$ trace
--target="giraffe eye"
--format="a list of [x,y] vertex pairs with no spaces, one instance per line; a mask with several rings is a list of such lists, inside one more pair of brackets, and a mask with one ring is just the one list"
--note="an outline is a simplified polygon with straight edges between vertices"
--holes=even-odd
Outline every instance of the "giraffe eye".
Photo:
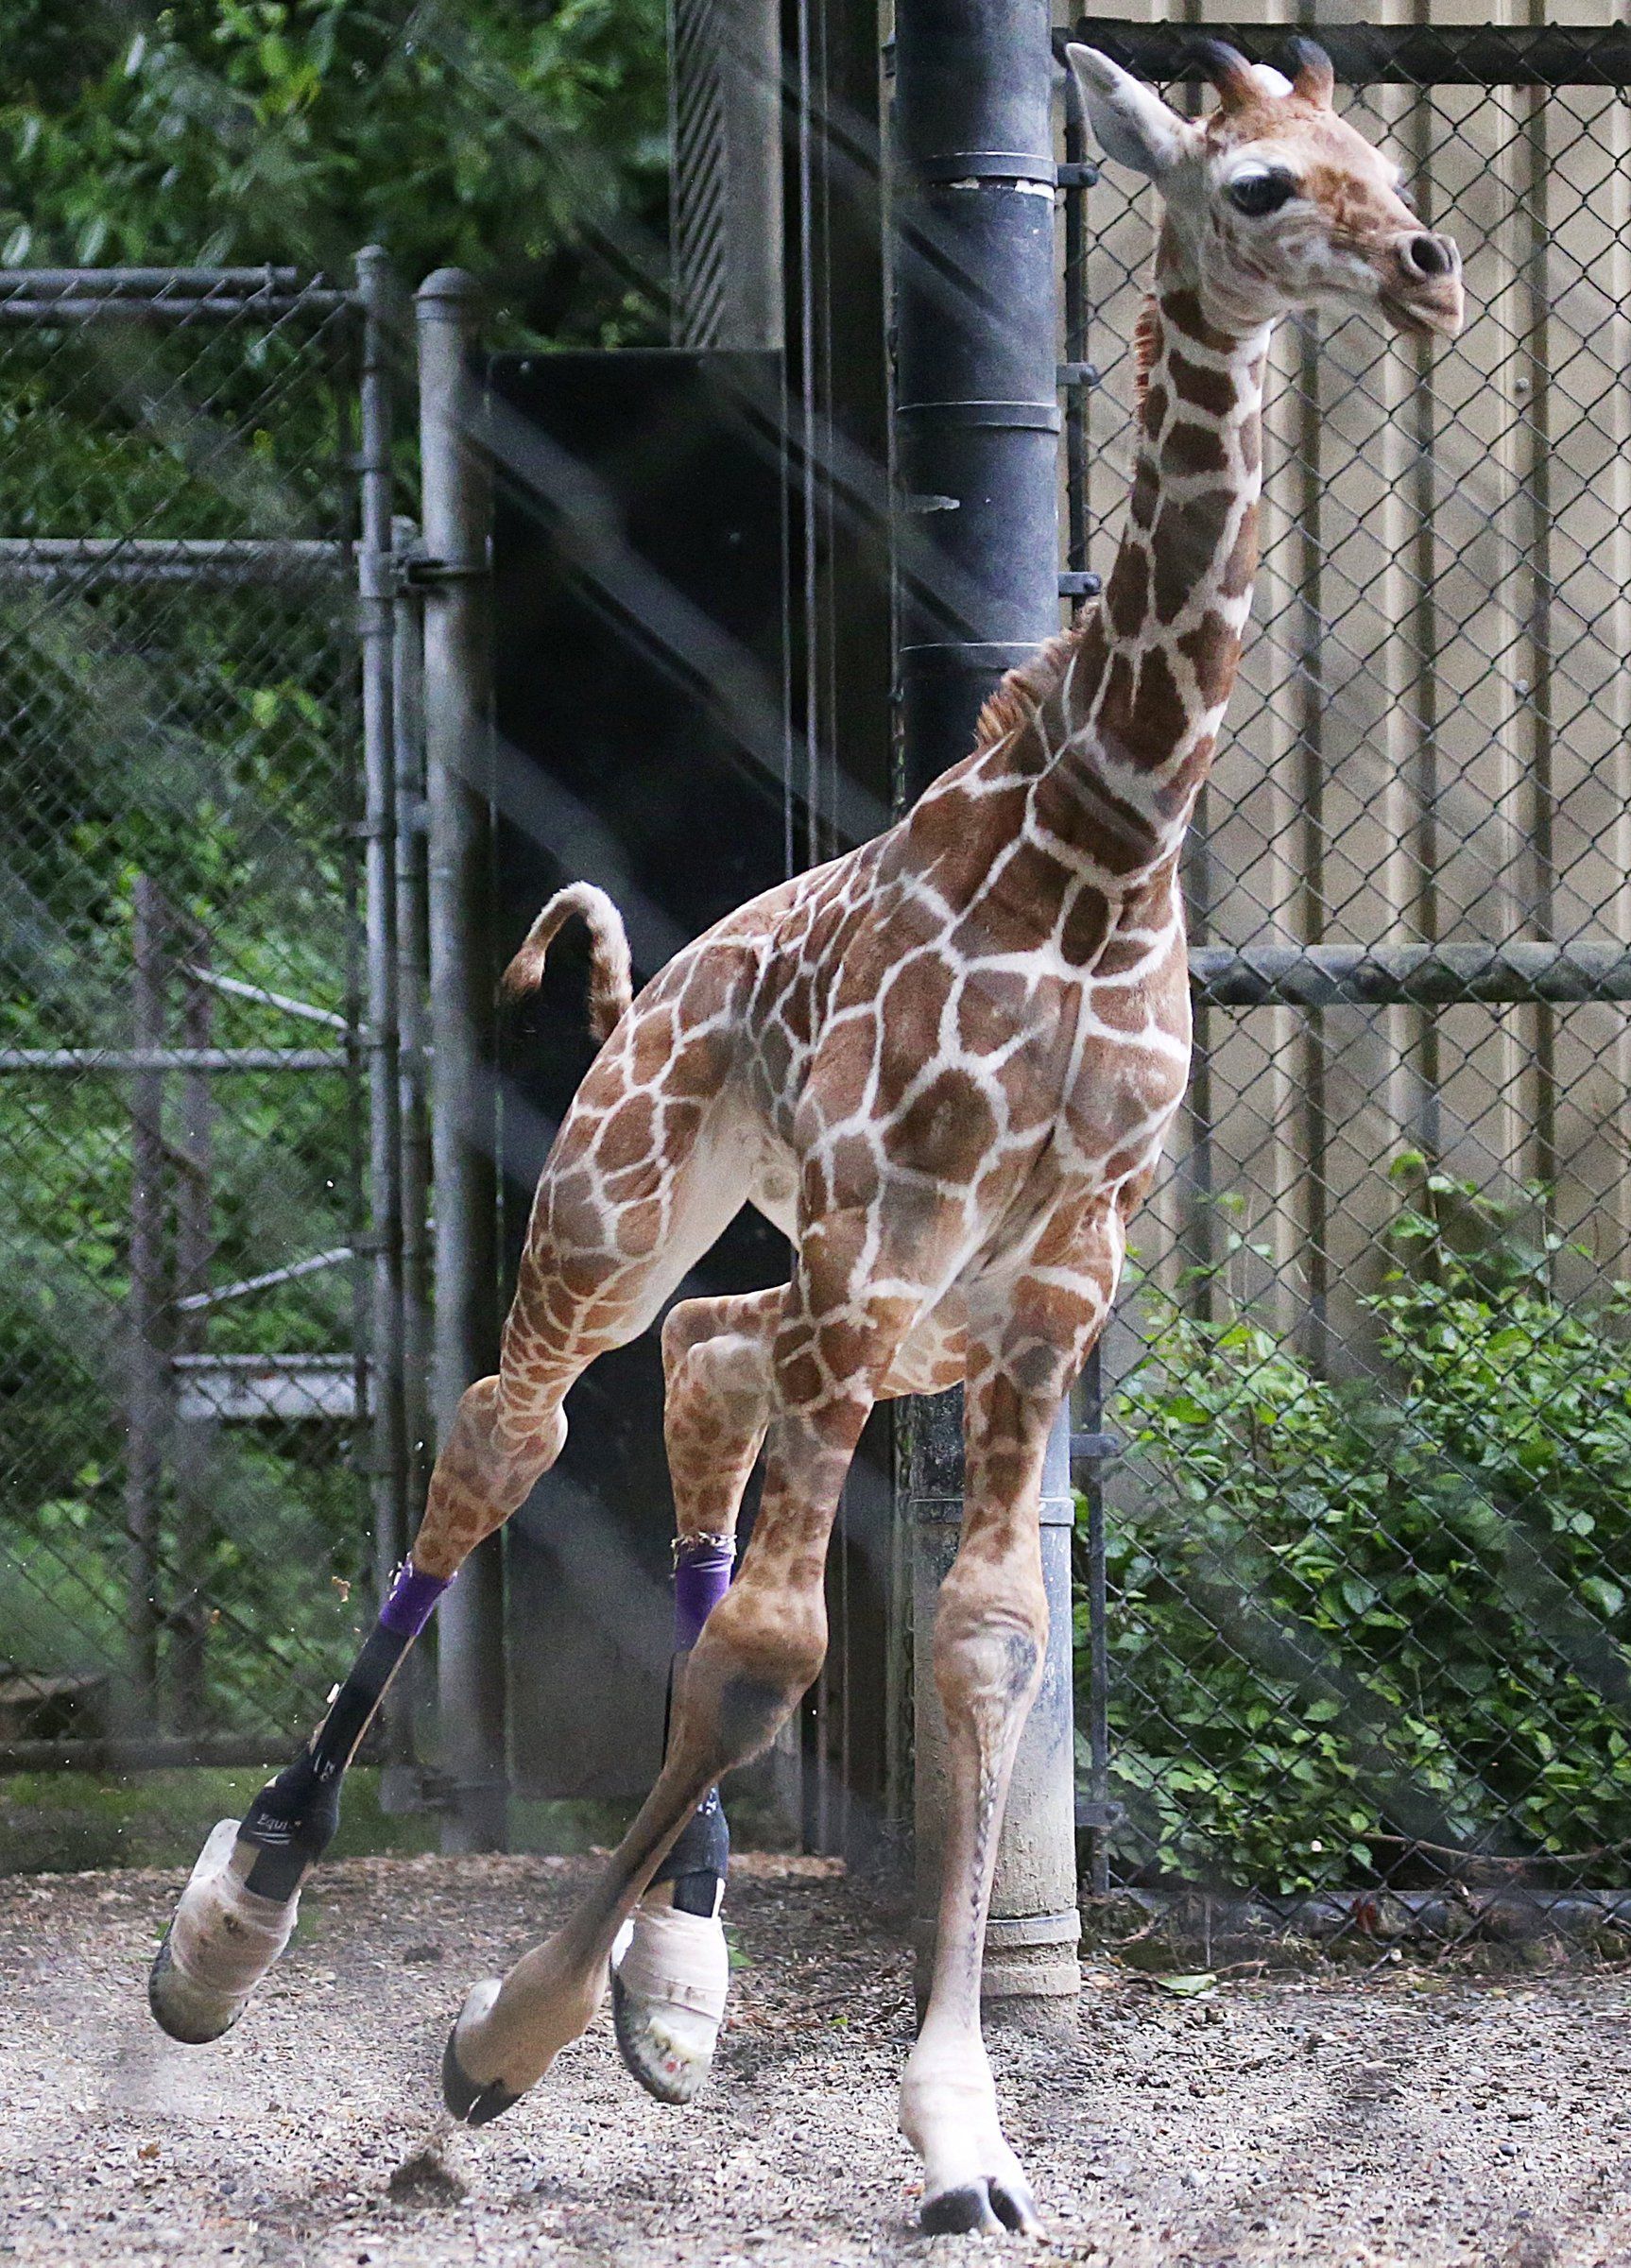
[[1262,217],[1277,212],[1296,194],[1297,183],[1290,173],[1280,168],[1266,168],[1241,174],[1228,183],[1226,194],[1232,207],[1247,217]]

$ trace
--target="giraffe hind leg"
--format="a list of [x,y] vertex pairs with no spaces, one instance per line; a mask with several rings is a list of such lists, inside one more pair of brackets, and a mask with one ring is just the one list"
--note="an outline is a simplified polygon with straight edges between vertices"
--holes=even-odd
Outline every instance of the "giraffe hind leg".
[[[949,1275],[959,1216],[948,1208],[910,1222],[911,1236],[862,1250],[867,1232],[852,1211],[806,1232],[775,1333],[764,1493],[741,1573],[710,1615],[688,1664],[669,1748],[652,1793],[600,1877],[550,1940],[522,1957],[496,1991],[478,1985],[455,2021],[444,2063],[444,2097],[454,2115],[482,2123],[516,2101],[586,2029],[606,1988],[609,1957],[620,1931],[701,1799],[727,1771],[764,1753],[819,1669],[826,1644],[824,1566],[831,1527],[856,1440],[901,1342]],[[829,1360],[835,1318],[843,1318],[842,1363]]]
[[149,1974],[149,2007],[162,2029],[189,2045],[215,2039],[234,2023],[295,1929],[300,1886],[335,1830],[342,1778],[402,1658],[468,1553],[506,1520],[558,1454],[566,1435],[561,1404],[571,1383],[598,1353],[638,1335],[739,1206],[742,1177],[731,1169],[732,1127],[725,1113],[664,1149],[660,1110],[627,1111],[640,1045],[638,1011],[624,1047],[604,1050],[565,1123],[543,1174],[499,1373],[467,1390],[438,1460],[426,1511],[409,1558],[376,1626],[303,1751],[261,1794],[243,1821],[221,1821],[209,1838]]
[[[182,2044],[204,2045],[232,2028],[295,1931],[302,1884],[337,1830],[343,1778],[395,1674],[457,1566],[423,1568],[412,1555],[393,1585],[373,1629],[314,1734],[297,1757],[257,1796],[242,1821],[224,1819],[211,1831],[148,1974],[148,2006],[161,2028]],[[558,1452],[565,1433],[556,1409],[541,1409],[530,1425],[501,1435],[502,1379],[494,1376],[467,1391],[436,1471],[424,1527],[450,1501],[468,1504],[472,1486],[484,1498],[483,1533],[520,1503]]]
[[[662,1342],[665,1377],[664,1430],[677,1518],[675,1699],[688,1656],[711,1609],[729,1584],[738,1511],[769,1417],[771,1343],[786,1294],[783,1286],[755,1294],[682,1301],[665,1319]],[[708,2078],[728,1997],[729,1953],[721,1917],[730,1843],[721,1791],[714,1786],[689,1819],[615,1942],[610,1964],[614,2034],[624,2064],[649,2093],[671,2105],[694,2101]]]

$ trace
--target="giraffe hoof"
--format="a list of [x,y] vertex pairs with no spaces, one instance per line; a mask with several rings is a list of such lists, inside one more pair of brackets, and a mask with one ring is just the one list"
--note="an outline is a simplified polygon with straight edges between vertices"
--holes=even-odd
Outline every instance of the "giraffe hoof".
[[172,1931],[167,1928],[149,1970],[147,1988],[149,2010],[161,2029],[173,2040],[185,2045],[208,2045],[232,2028],[248,2001],[201,1991],[184,1977],[174,1962],[171,1947]]
[[1010,2232],[1030,2235],[1040,2234],[1040,2223],[1034,2201],[1025,2186],[1017,2180],[992,2177],[949,2189],[923,2202],[919,2216],[919,2230],[926,2235]]
[[692,2010],[652,2003],[629,1991],[615,1969],[610,1980],[614,2030],[618,2049],[626,2068],[653,2097],[666,2104],[679,2107],[695,2100],[709,2077],[719,2025],[713,2020]]
[[202,2046],[221,2036],[237,2021],[257,1984],[284,1949],[296,1923],[299,1893],[286,1899],[271,1899],[249,1891],[245,1884],[257,1852],[239,1844],[237,1821],[224,1820],[212,1831],[182,1894],[148,1974],[148,2002],[154,2019],[165,2035],[183,2044]]
[[490,1979],[474,1985],[448,2036],[441,2064],[441,2087],[445,2107],[455,2120],[472,2126],[484,2125],[504,2113],[521,2099],[520,2093],[510,2089],[496,2078],[485,2084],[472,2078],[465,2070],[458,2055],[458,2036],[468,2021],[478,2020],[488,2013],[500,1989],[500,1980]]
[[610,1959],[615,2039],[625,2066],[655,2099],[678,2107],[694,2100],[707,2081],[729,1995],[730,1955],[717,1908],[706,1916],[673,1907],[668,1884],[644,1897],[620,1933]]

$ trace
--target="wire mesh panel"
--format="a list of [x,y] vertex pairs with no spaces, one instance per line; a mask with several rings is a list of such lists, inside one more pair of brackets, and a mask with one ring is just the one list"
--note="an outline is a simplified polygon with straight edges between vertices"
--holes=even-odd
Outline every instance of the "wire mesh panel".
[[[1631,781],[1625,666],[1631,524],[1625,369],[1631,354],[1631,143],[1622,34],[1378,33],[1334,35],[1339,109],[1401,159],[1426,225],[1452,232],[1465,253],[1469,321],[1452,347],[1402,340],[1368,316],[1288,322],[1276,335],[1265,415],[1263,563],[1242,677],[1188,853],[1197,1047],[1193,1090],[1165,1184],[1137,1226],[1122,1317],[1103,1354],[1108,1423],[1123,1443],[1083,1547],[1083,1741],[1096,1886],[1270,1893],[1331,1925],[1380,1929],[1388,1914],[1450,1929],[1514,1890],[1623,1890],[1631,1844],[1631,1314],[1626,1108]],[[1130,476],[1134,326],[1153,252],[1154,194],[1107,166],[1073,232],[1071,355],[1100,373],[1079,403],[1073,562],[1108,570]],[[1089,22],[1082,30],[1192,108],[1179,34]],[[1262,28],[1223,35],[1272,60]]]
[[349,1654],[355,1613],[347,1597],[371,1549],[353,1447],[364,1396],[356,1323],[359,1172],[356,640],[352,575],[356,321],[348,295],[273,270],[0,274],[0,616],[3,620],[0,891],[0,1483],[8,1511],[0,1542],[0,1744],[11,1762],[51,1761],[59,1741],[124,1740],[139,1752],[278,1753]]

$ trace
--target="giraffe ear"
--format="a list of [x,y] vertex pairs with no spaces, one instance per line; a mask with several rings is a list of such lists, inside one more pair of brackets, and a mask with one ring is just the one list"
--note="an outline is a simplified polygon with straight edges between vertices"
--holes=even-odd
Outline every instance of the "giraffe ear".
[[1107,157],[1159,180],[1181,156],[1192,130],[1188,123],[1173,112],[1153,90],[1096,49],[1071,43],[1064,52],[1078,84],[1093,132]]

